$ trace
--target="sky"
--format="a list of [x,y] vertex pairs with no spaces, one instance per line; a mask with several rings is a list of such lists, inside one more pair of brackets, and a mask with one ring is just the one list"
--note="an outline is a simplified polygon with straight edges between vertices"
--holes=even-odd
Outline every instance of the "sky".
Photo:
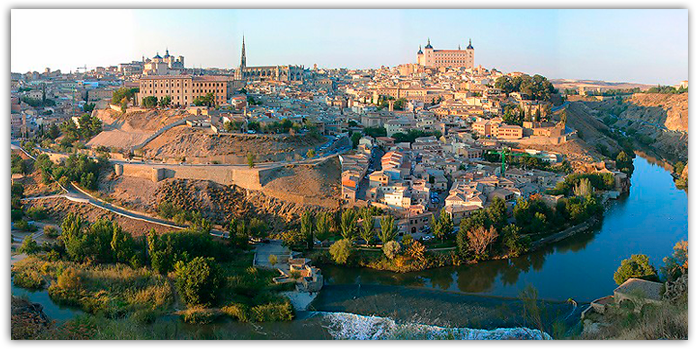
[[311,67],[315,64],[322,68],[375,68],[415,62],[418,48],[426,45],[428,37],[435,49],[465,48],[471,38],[475,51],[475,64],[507,72],[516,71],[544,75],[551,79],[584,79],[674,85],[688,78],[688,10],[644,10],[476,10],[462,9],[424,10],[239,10],[62,10],[12,9],[11,14],[11,72],[43,71],[47,67],[67,72],[82,67],[108,66],[163,54],[168,47],[171,55],[184,55],[186,67],[237,68],[240,62],[241,40],[245,34],[248,66],[297,64]]

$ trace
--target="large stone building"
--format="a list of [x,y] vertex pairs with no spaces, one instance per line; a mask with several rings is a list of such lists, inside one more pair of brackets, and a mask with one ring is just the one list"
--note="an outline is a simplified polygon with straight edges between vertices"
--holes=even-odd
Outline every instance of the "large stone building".
[[268,80],[281,81],[303,81],[305,69],[303,66],[292,65],[274,66],[255,66],[251,67],[247,66],[247,62],[244,37],[243,39],[241,58],[240,66],[236,74],[236,79],[247,81],[264,81]]
[[447,67],[457,67],[474,68],[474,49],[472,46],[470,38],[469,44],[465,50],[463,50],[459,46],[457,50],[437,50],[433,48],[428,38],[428,43],[424,48],[425,52],[419,46],[419,50],[417,54],[417,63],[422,66],[434,68]]
[[136,97],[136,103],[141,104],[143,98],[150,96],[154,96],[159,100],[163,97],[168,96],[172,96],[172,104],[176,105],[185,106],[191,105],[196,97],[208,95],[206,94],[210,93],[214,94],[216,104],[221,104],[225,103],[242,88],[241,82],[230,76],[220,76],[172,75],[161,75],[159,76],[143,76],[139,81],[139,92]]
[[152,58],[142,59],[143,63],[143,75],[156,75],[179,74],[181,69],[184,69],[184,56],[171,56],[168,49],[166,49],[166,54],[162,58],[158,53]]

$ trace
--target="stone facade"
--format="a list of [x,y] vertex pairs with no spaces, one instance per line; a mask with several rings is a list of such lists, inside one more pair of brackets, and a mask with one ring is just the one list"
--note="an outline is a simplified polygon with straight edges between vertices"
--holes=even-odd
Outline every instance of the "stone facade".
[[424,48],[425,52],[421,47],[417,54],[417,63],[422,66],[434,68],[449,67],[464,67],[470,69],[474,67],[474,49],[471,44],[471,39],[465,51],[458,48],[457,50],[437,50],[433,48],[428,38],[428,43]]

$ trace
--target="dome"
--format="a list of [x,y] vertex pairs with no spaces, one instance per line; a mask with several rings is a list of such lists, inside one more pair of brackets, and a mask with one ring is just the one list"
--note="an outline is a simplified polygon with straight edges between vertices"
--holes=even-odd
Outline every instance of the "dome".
[[418,50],[417,54],[423,54],[423,52],[420,46],[419,47],[419,52]]
[[162,58],[158,53],[152,58],[157,59],[161,59]]
[[471,38],[469,41],[469,45],[468,45],[467,49],[474,49],[471,42]]
[[433,49],[432,45],[430,43],[430,39],[428,39],[428,43],[425,47],[425,49]]

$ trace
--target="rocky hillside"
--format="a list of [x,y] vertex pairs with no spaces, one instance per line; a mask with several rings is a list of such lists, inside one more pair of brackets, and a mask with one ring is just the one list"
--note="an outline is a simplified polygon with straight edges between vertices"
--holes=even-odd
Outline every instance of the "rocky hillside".
[[304,211],[308,210],[331,209],[310,205],[305,205],[283,200],[269,196],[259,191],[248,191],[235,186],[225,186],[210,181],[169,179],[161,182],[154,195],[153,208],[157,208],[160,203],[168,201],[186,210],[200,210],[204,216],[215,222],[223,224],[234,218],[249,218],[256,217],[262,219],[273,229],[282,229],[299,218]]
[[570,105],[583,104],[587,108],[581,109],[598,121],[623,131],[637,142],[639,146],[650,150],[671,162],[688,160],[688,93],[674,94],[640,93],[621,100],[610,100],[599,102],[577,102]]
[[629,106],[621,117],[625,119],[636,120],[642,121],[664,126],[670,130],[688,132],[688,93],[678,94],[642,93],[638,93],[629,98],[625,101]]

